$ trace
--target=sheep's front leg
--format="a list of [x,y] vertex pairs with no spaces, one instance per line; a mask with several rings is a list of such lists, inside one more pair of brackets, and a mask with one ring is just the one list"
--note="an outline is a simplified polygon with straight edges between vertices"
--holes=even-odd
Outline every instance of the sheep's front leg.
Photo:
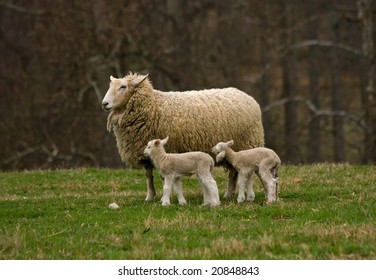
[[163,195],[161,200],[162,204],[162,206],[166,206],[170,205],[170,200],[171,194],[173,187],[173,182],[174,182],[173,178],[167,177],[166,176],[164,180],[163,191]]
[[233,193],[234,194],[236,187],[237,180],[238,174],[238,173],[235,168],[231,167],[229,168],[228,183],[227,190],[224,196],[224,198],[227,198],[232,197]]
[[181,178],[177,178],[175,181],[175,188],[174,188],[176,195],[177,193],[178,200],[180,205],[185,205],[187,203],[184,197],[182,187],[182,183]]
[[238,203],[242,203],[245,199],[245,186],[248,180],[248,177],[246,173],[240,172],[239,171],[238,180],[237,178],[238,184],[238,196],[237,201]]
[[153,178],[153,166],[151,163],[147,163],[144,167],[145,171],[145,174],[147,178],[147,195],[145,201],[149,201],[153,200],[156,194]]

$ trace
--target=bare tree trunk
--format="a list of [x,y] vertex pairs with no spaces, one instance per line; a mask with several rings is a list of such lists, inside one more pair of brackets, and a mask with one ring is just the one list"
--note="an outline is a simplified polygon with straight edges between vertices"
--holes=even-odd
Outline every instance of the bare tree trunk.
[[[309,55],[308,59],[309,67],[309,93],[312,104],[318,109],[320,109],[319,83],[318,46],[309,46]],[[308,126],[307,156],[308,162],[319,162],[321,159],[321,149],[320,126],[320,119],[316,116],[315,112],[311,112],[311,120]],[[318,35],[318,22],[315,20],[309,24],[308,29],[311,39],[316,39]]]
[[[299,161],[299,157],[297,127],[297,112],[296,103],[292,100],[296,94],[297,81],[296,70],[295,51],[291,48],[281,60],[283,85],[282,88],[282,97],[289,100],[285,105],[285,139],[286,161],[295,163]],[[281,40],[283,45],[288,46],[292,45],[293,37],[293,31],[288,30],[294,25],[293,21],[292,6],[288,4],[283,4],[282,9],[285,14],[281,21],[281,27],[283,31]]]
[[[331,47],[331,105],[333,111],[340,111],[343,109],[342,98],[343,98],[340,79],[340,66],[341,68],[339,57],[338,50],[336,46]],[[346,160],[345,153],[344,122],[344,120],[342,116],[333,116],[333,140],[334,162],[343,162]],[[333,20],[331,24],[332,37],[334,44],[337,44],[339,40],[339,20],[333,15]]]
[[372,4],[372,0],[358,0],[358,16],[362,24],[362,50],[364,58],[362,62],[361,80],[362,87],[361,91],[362,97],[362,104],[365,114],[366,131],[364,141],[364,150],[363,163],[371,163],[376,161],[376,100],[375,77],[376,73],[375,60],[375,54],[372,33],[373,35]]
[[[270,104],[270,98],[269,94],[270,90],[270,81],[269,72],[265,71],[261,77],[260,84],[261,90],[260,88],[261,95],[260,100],[262,108]],[[266,69],[270,61],[270,47],[268,43],[268,39],[267,36],[269,35],[267,31],[265,32],[261,32],[260,39],[260,44],[261,60],[262,66]],[[272,139],[269,132],[271,128],[271,122],[269,112],[265,112],[263,115],[263,123],[265,134],[265,145],[273,147]],[[266,16],[260,20],[260,30],[263,24],[266,20]]]

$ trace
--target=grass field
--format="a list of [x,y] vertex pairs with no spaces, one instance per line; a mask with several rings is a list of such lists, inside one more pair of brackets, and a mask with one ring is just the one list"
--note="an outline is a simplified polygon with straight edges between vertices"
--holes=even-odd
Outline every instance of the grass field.
[[[142,170],[83,169],[50,171],[33,171],[0,173],[0,259],[376,259],[376,166],[360,166],[322,164],[318,165],[283,166],[280,175],[280,201],[273,205],[265,205],[263,190],[257,178],[255,187],[256,199],[254,203],[236,204],[236,197],[224,200],[219,208],[199,207],[203,201],[201,192],[194,177],[183,180],[183,189],[188,202],[187,206],[179,206],[175,196],[170,207],[162,207],[159,201],[161,194],[161,181],[155,172],[158,197],[154,202],[143,202],[146,194],[145,178]],[[215,173],[221,196],[225,193],[226,173],[218,167]],[[113,202],[119,203],[120,209],[110,210],[107,206]]]

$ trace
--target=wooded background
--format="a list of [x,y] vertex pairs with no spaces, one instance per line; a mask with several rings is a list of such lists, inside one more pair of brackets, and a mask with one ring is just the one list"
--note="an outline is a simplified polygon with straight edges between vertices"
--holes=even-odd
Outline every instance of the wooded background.
[[199,0],[136,0],[82,0],[78,1],[52,0],[0,0],[0,146],[0,170],[89,166],[122,167],[114,137],[106,131],[107,113],[101,110],[101,101],[108,87],[110,74],[121,78],[130,71],[148,73],[155,88],[162,90],[186,90],[234,86],[252,95],[261,104],[267,145],[275,150],[285,163],[301,163],[326,161],[368,164],[376,162],[376,94],[375,90],[376,0],[263,0],[235,0],[231,1]]

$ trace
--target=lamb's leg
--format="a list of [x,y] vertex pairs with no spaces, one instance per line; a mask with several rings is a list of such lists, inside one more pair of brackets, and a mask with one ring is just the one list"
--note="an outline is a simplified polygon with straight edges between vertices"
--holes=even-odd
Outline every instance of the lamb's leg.
[[241,172],[239,172],[238,179],[237,178],[238,188],[238,196],[237,201],[238,203],[242,203],[245,199],[245,186],[248,180],[248,176],[247,173]]
[[248,176],[248,179],[246,184],[247,186],[247,201],[254,201],[255,198],[255,194],[253,188],[253,172],[254,174],[253,170]]
[[183,194],[182,187],[182,183],[181,178],[177,178],[175,181],[175,188],[174,188],[176,195],[177,193],[178,200],[180,205],[185,205],[186,203],[186,201]]
[[203,190],[204,194],[204,202],[203,206],[205,205],[216,206],[220,205],[220,201],[219,197],[218,188],[216,183],[210,172],[207,173],[209,174],[198,174],[198,178]]
[[149,201],[153,200],[156,194],[156,193],[153,180],[153,165],[150,163],[146,163],[144,167],[145,171],[145,174],[147,178],[147,195],[145,201]]
[[236,184],[238,175],[238,173],[235,168],[231,167],[229,168],[228,183],[227,190],[224,196],[224,198],[228,198],[232,196],[234,193],[236,188]]
[[267,201],[267,203],[271,203],[276,201],[277,199],[278,178],[275,178],[267,168],[260,168],[259,172],[259,176],[264,186],[265,193],[265,197]]
[[174,178],[169,177],[165,177],[164,181],[163,190],[163,195],[161,200],[162,204],[162,206],[166,206],[170,205],[170,201],[171,193],[173,188]]
[[204,202],[202,205],[203,206],[205,206],[209,204],[210,202],[210,193],[208,192],[208,188],[206,188],[205,184],[202,178],[203,177],[198,174],[197,173],[197,178],[201,187],[203,192]]

